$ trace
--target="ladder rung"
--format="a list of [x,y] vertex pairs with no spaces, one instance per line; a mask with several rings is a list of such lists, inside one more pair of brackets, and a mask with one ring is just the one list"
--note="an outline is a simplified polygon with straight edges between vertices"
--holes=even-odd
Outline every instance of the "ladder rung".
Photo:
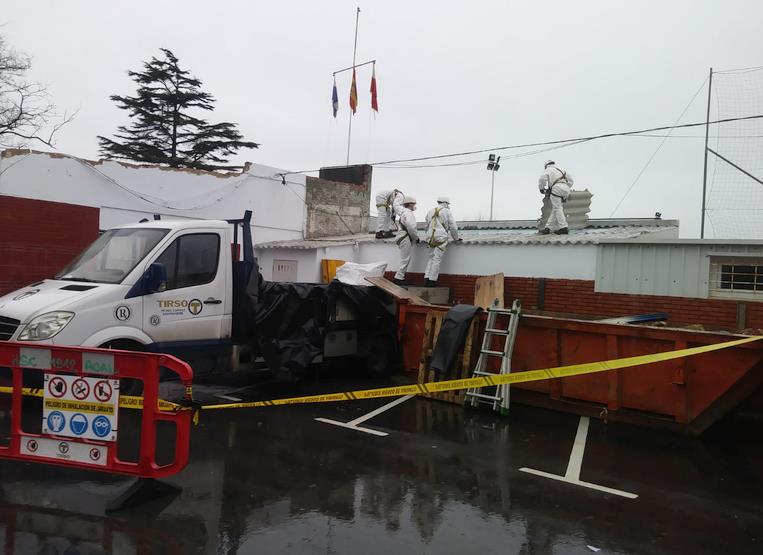
[[485,376],[496,376],[501,375],[496,373],[483,371],[479,370],[475,370],[473,373],[474,375]]
[[514,314],[518,312],[512,309],[498,308],[489,307],[487,312],[491,312],[499,314]]
[[480,352],[487,355],[504,357],[505,355],[503,351],[483,350],[480,351]]
[[467,392],[466,395],[482,399],[494,401],[501,401],[502,398],[498,396],[495,396],[478,393],[473,393]]
[[485,329],[485,333],[487,333],[499,335],[509,335],[509,334],[508,330],[494,329]]

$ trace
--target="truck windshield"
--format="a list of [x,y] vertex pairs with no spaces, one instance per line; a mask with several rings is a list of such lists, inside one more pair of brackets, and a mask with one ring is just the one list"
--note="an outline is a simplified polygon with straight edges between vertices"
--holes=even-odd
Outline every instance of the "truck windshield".
[[104,233],[80,255],[72,261],[69,265],[56,275],[56,279],[75,281],[110,283],[120,283],[155,246],[168,233],[167,229],[150,229],[127,228],[110,230]]

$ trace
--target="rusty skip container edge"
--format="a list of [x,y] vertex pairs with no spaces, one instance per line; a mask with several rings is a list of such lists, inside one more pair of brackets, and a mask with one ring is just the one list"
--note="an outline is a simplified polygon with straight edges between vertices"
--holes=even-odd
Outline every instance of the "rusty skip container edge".
[[[511,402],[529,405],[697,436],[749,397],[763,382],[763,341],[684,358],[588,375],[517,384],[511,387]],[[676,350],[733,340],[744,336],[727,333],[609,323],[538,315],[523,315],[520,321],[512,362],[512,372],[593,362]],[[403,356],[403,366],[408,371],[415,371],[419,364],[426,314],[431,310],[447,311],[448,307],[413,305],[402,301],[398,307],[398,324]],[[485,318],[484,313],[481,317],[479,336],[473,342],[480,345]]]

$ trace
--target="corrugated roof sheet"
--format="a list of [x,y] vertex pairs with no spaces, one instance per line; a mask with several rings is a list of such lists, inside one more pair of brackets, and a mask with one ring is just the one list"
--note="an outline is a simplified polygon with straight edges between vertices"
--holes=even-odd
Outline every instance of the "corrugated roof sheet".
[[[615,222],[622,224],[628,220],[612,220],[609,226],[599,225],[590,225],[584,229],[572,230],[569,235],[539,235],[535,226],[537,222],[532,222],[532,228],[523,228],[509,227],[497,229],[474,229],[465,224],[459,233],[465,245],[532,245],[597,244],[602,241],[635,239],[658,233],[662,235],[666,232],[674,231],[677,237],[678,231],[678,222],[669,220],[635,220],[633,225],[610,225]],[[357,234],[309,240],[276,241],[256,244],[256,248],[265,249],[279,248],[304,250],[336,246],[343,246],[378,241],[372,234]],[[384,242],[394,243],[394,239],[388,239]],[[424,234],[420,231],[419,235],[423,240]]]
[[[578,230],[586,228],[589,220],[588,215],[590,211],[592,195],[587,189],[582,191],[571,191],[569,197],[563,204],[563,210],[570,230]],[[545,197],[542,204],[541,215],[538,225],[539,230],[547,222],[551,212],[551,205],[550,198]]]

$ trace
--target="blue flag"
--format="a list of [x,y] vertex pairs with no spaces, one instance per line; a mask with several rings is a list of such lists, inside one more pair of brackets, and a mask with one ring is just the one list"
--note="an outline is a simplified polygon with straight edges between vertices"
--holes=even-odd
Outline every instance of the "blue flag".
[[333,114],[334,118],[336,118],[338,110],[338,95],[335,78],[334,81],[332,96],[332,100]]

